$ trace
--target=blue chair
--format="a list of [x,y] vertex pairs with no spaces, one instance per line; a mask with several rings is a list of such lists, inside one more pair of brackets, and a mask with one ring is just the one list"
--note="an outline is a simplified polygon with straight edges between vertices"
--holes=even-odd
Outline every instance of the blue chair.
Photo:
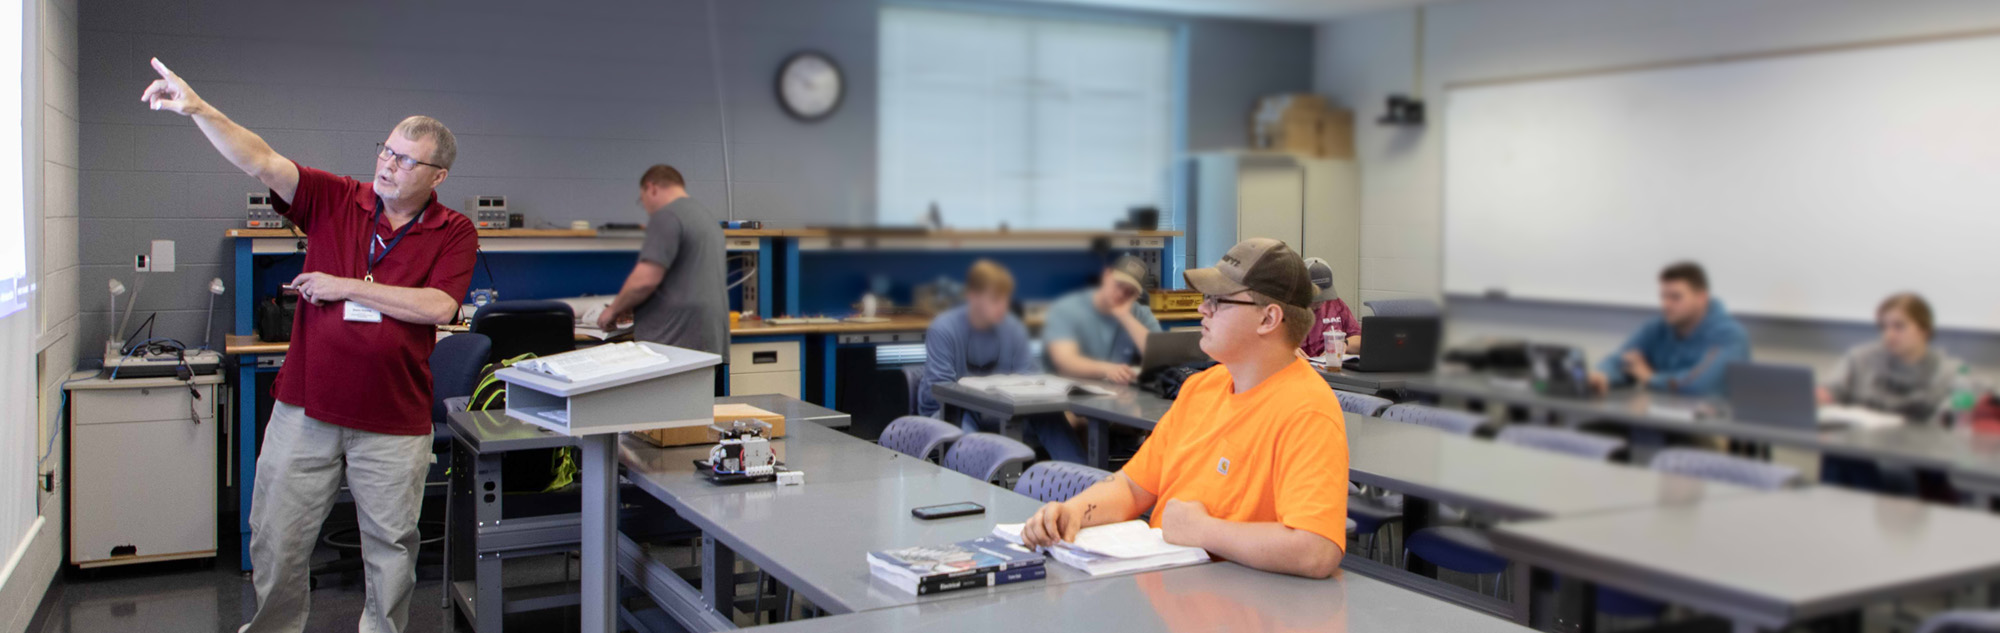
[[972,433],[963,436],[953,443],[946,452],[942,465],[957,472],[1005,487],[1006,471],[1011,467],[1017,467],[1033,460],[1035,456],[1033,449],[1024,444],[1001,435],[988,433]]
[[878,441],[881,446],[921,459],[930,460],[933,454],[961,438],[964,432],[956,426],[933,418],[918,416],[903,416],[893,421],[885,428]]
[[[1698,449],[1673,448],[1658,451],[1650,463],[1652,470],[1771,491],[1794,485],[1799,476],[1798,470],[1790,467],[1751,460]],[[1599,586],[1596,592],[1598,612],[1623,617],[1658,617],[1665,611],[1666,605],[1657,601],[1620,590]]]
[[[1495,552],[1487,534],[1481,529],[1455,526],[1444,526],[1420,530],[1410,536],[1406,551],[1447,569],[1479,576],[1483,590],[1484,574],[1502,574],[1510,562]],[[1502,429],[1496,440],[1503,443],[1572,455],[1593,460],[1604,460],[1625,445],[1621,440],[1564,429],[1515,425]],[[1503,576],[1496,579],[1494,588],[1497,595],[1506,580]]]
[[1698,449],[1674,448],[1659,451],[1652,460],[1651,468],[1658,471],[1771,491],[1791,486],[1798,480],[1799,472],[1791,467],[1746,459]]
[[1380,417],[1388,420],[1415,424],[1435,428],[1453,434],[1471,436],[1486,422],[1482,416],[1467,412],[1436,408],[1414,403],[1395,404],[1381,411]]
[[1619,439],[1567,429],[1520,425],[1511,425],[1502,429],[1495,438],[1497,442],[1567,454],[1598,461],[1606,460],[1625,446],[1625,442]]
[[1429,299],[1419,298],[1410,299],[1394,299],[1367,301],[1363,304],[1369,308],[1373,316],[1437,316],[1441,314],[1441,310],[1437,303]]
[[462,333],[445,337],[437,342],[429,359],[433,383],[433,397],[432,416],[434,424],[443,425],[446,419],[445,400],[456,397],[469,397],[473,392],[481,371],[486,364],[492,348],[491,338],[475,333]]
[[1983,611],[1959,610],[1940,613],[1925,619],[1915,633],[2000,633],[2000,611]]
[[924,366],[920,364],[908,364],[901,367],[907,389],[907,410],[905,415],[919,415],[921,396],[921,388]]
[[1364,416],[1374,416],[1396,403],[1388,399],[1376,396],[1336,390],[1335,393],[1344,412]]
[[1113,473],[1084,465],[1058,461],[1044,461],[1035,464],[1024,472],[1013,488],[1015,492],[1044,502],[1054,502],[1065,501],[1098,482],[1109,479]]

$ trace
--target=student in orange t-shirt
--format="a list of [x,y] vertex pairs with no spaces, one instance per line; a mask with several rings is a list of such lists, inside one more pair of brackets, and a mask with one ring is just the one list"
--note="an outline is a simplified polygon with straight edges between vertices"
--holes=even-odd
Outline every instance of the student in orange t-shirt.
[[1221,364],[1189,379],[1146,443],[1121,472],[1064,502],[1047,504],[1025,523],[1024,540],[1033,547],[1073,540],[1081,528],[1130,520],[1150,509],[1152,522],[1171,543],[1200,547],[1220,557],[1261,570],[1318,578],[1333,576],[1344,554],[1349,452],[1340,407],[1328,384],[1294,351],[1312,324],[1311,303],[1316,290],[1299,255],[1277,240],[1256,237],[1233,246],[1215,267],[1186,271],[1185,280],[1204,295],[1201,349]]

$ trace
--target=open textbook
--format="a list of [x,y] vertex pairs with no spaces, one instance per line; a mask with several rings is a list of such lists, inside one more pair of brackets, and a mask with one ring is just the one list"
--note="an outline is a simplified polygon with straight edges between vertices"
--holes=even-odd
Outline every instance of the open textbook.
[[[1150,527],[1145,521],[1135,520],[1086,528],[1080,531],[1074,542],[1063,543],[1044,549],[1058,562],[1096,576],[1191,565],[1210,561],[1209,555],[1203,549],[1171,544],[1165,541],[1162,530]],[[1017,544],[1022,543],[1023,524],[999,524],[994,528],[993,535]]]
[[1030,374],[1026,375],[999,375],[961,378],[958,382],[961,386],[985,391],[1018,402],[1060,401],[1071,395],[1115,395],[1113,391],[1096,386],[1077,382],[1047,374]]

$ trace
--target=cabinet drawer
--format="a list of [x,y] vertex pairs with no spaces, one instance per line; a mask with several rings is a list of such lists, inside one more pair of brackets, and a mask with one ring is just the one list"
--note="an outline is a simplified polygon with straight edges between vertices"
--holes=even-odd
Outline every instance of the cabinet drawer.
[[205,422],[213,422],[215,415],[215,385],[197,385],[192,388],[201,396],[197,400],[187,386],[177,386],[137,389],[79,390],[72,392],[75,403],[74,423],[78,425],[104,424],[147,421],[188,420],[192,412]]
[[798,372],[801,368],[801,344],[794,342],[762,342],[758,343],[732,343],[730,347],[730,362],[729,371],[732,376],[744,374],[779,372]]
[[730,396],[769,394],[779,394],[802,399],[801,386],[801,373],[796,371],[745,374],[731,374],[729,385]]

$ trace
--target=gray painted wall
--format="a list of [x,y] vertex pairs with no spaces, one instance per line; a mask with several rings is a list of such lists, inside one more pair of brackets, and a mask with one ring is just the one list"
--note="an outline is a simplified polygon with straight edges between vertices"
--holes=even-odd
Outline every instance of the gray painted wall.
[[[145,60],[157,55],[220,109],[301,163],[356,176],[372,169],[372,147],[405,114],[430,113],[450,125],[460,140],[460,158],[439,196],[456,208],[470,195],[505,194],[512,209],[538,221],[642,221],[635,200],[637,174],[655,161],[675,164],[689,176],[691,192],[715,209],[784,226],[868,223],[874,218],[877,9],[886,0],[715,0],[715,40],[704,0],[629,0],[583,3],[455,0],[414,4],[381,0],[336,3],[104,0],[81,8],[81,237],[82,341],[103,340],[106,279],[134,280],[129,262],[152,238],[177,240],[180,272],[148,275],[138,310],[159,312],[160,334],[199,340],[210,277],[228,278],[232,252],[222,233],[241,224],[243,195],[259,187],[216,155],[189,120],[145,109],[136,97],[152,77]],[[1083,11],[1188,25],[1192,65],[1189,137],[1240,145],[1248,105],[1262,93],[1310,88],[1312,27]],[[800,124],[783,115],[772,94],[774,71],[785,56],[802,48],[826,51],[842,64],[850,85],[839,113],[820,124]],[[226,310],[214,327],[227,332]]]
[[[1624,0],[1581,4],[1562,0],[1487,0],[1431,6],[1424,10],[1422,90],[1435,109],[1447,83],[1624,66],[1723,55],[1958,32],[2000,26],[2000,4],[1975,0],[1917,0],[1889,4],[1859,0]],[[1443,129],[1436,122],[1420,130],[1357,126],[1357,150],[1363,173],[1362,298],[1435,297],[1441,290],[1442,156]],[[1411,93],[1417,67],[1416,11],[1404,9],[1323,23],[1318,32],[1314,87],[1357,111],[1357,121],[1374,120],[1390,92]],[[1454,298],[1447,330],[1454,341],[1496,335],[1570,341],[1597,355],[1614,348],[1649,312],[1618,308]],[[1760,359],[1828,368],[1845,348],[1875,336],[1866,313],[1844,323],[1746,318]],[[2000,365],[2000,336],[1942,331],[1937,343],[1993,374]],[[1729,298],[1729,279],[1715,279],[1718,296]],[[1910,280],[1921,291],[1923,280]]]

